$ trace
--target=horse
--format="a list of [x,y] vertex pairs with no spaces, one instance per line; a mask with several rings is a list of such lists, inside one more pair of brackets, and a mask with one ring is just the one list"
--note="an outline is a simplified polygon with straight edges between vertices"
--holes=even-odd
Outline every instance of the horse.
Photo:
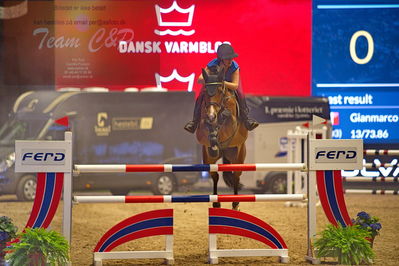
[[[239,110],[235,92],[225,87],[224,82],[224,71],[217,70],[216,73],[212,73],[208,74],[203,68],[202,73],[205,82],[204,89],[205,89],[201,109],[201,117],[199,126],[196,132],[196,137],[198,141],[202,146],[203,163],[208,164],[213,164],[222,157],[224,164],[243,164],[246,156],[246,149],[245,142],[249,132],[239,118]],[[236,196],[243,185],[240,182],[241,171],[235,171],[233,172],[223,172],[223,178],[227,186],[232,187]],[[210,172],[213,182],[213,194],[217,196],[217,185],[219,178],[218,172]],[[233,202],[231,207],[235,210],[239,210],[239,202]],[[212,207],[220,207],[220,202],[214,202]]]

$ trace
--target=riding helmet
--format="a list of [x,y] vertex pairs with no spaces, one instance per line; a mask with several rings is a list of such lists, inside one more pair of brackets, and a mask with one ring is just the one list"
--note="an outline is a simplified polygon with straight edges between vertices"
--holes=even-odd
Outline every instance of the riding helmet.
[[232,59],[239,56],[238,55],[238,54],[234,52],[234,51],[233,47],[230,44],[224,43],[220,45],[217,50],[217,55],[219,59]]

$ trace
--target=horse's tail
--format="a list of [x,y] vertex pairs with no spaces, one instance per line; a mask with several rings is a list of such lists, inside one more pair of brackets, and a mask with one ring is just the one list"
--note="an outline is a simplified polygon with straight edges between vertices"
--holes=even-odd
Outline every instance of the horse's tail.
[[[233,172],[229,171],[231,172],[223,172],[223,179],[226,185],[231,188],[234,188],[234,177],[235,179]],[[223,158],[223,163],[226,164],[230,164],[231,162],[225,158]],[[238,181],[238,190],[241,190],[243,186],[243,184]]]
[[[226,185],[231,188],[234,188],[234,174],[231,172],[223,172],[223,179]],[[243,188],[243,184],[239,182],[238,185],[238,190],[241,190]]]
[[223,179],[226,185],[231,188],[234,187],[234,176],[232,172],[224,172],[223,175]]

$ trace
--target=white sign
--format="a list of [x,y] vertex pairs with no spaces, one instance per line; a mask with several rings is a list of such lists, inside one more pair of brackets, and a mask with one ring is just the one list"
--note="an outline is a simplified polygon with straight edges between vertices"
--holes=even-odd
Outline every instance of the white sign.
[[15,172],[61,172],[68,173],[72,171],[71,162],[72,154],[71,141],[24,141],[16,141],[15,146],[16,157],[15,160]]
[[311,139],[309,145],[309,170],[354,170],[363,168],[363,141],[359,139],[351,140]]

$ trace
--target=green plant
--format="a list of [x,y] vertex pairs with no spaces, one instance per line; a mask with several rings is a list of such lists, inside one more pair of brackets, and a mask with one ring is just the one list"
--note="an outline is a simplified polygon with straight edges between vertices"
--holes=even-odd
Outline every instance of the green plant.
[[[26,231],[18,235],[18,242],[14,243],[5,250],[11,252],[6,255],[6,260],[12,265],[33,265],[42,264],[41,261],[43,260],[51,265],[63,265],[67,263],[69,259],[69,245],[66,239],[56,231],[48,231],[42,228],[27,228]],[[44,257],[44,259],[37,259],[37,257]]]
[[6,216],[1,216],[0,219],[0,242],[3,241],[8,241],[16,236],[17,228],[12,222],[12,219]]
[[343,227],[340,225],[336,227],[329,224],[326,229],[321,233],[321,237],[315,241],[314,246],[318,249],[317,253],[317,257],[338,257],[338,264],[345,264],[356,265],[360,264],[371,263],[374,256],[373,251],[369,243],[366,239],[366,237],[370,237],[370,233],[362,229],[357,225]]

